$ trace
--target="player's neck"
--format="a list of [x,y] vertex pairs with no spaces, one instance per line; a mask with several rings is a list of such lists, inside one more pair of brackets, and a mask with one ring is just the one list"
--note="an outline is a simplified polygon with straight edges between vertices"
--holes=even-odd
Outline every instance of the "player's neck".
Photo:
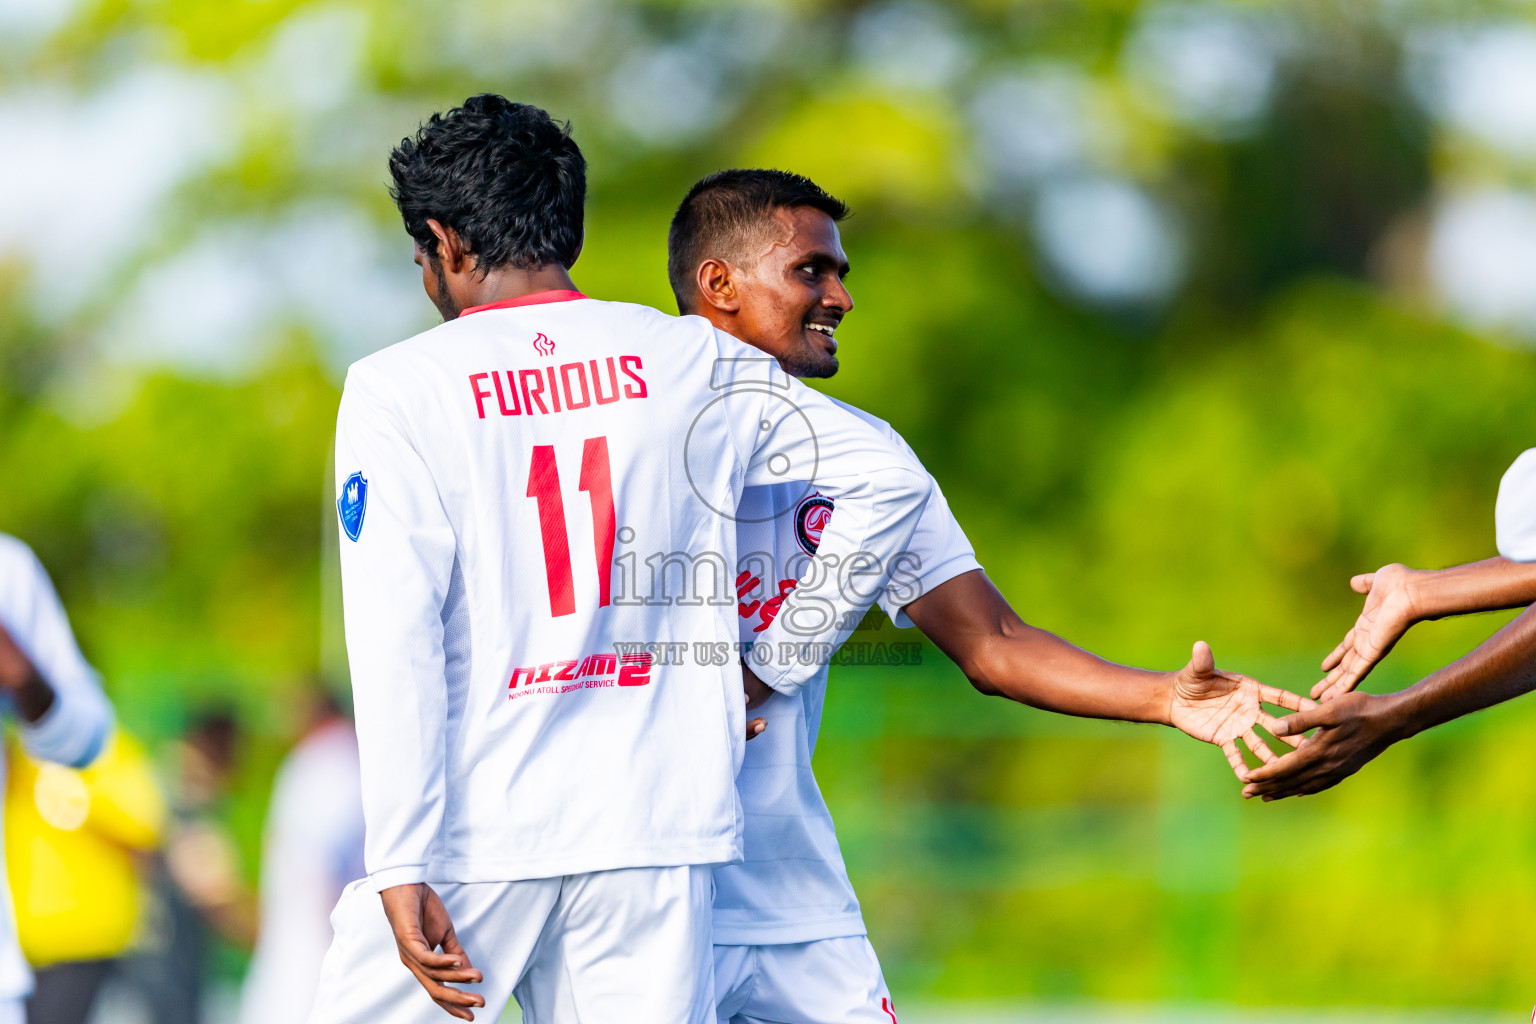
[[[710,321],[715,328],[734,337],[743,342],[769,355],[774,355],[768,349],[752,340],[748,332],[743,329],[737,318],[727,312],[705,304],[701,304],[702,308],[691,310],[691,314],[701,316]],[[780,359],[780,366],[787,373],[796,376],[790,368],[784,366]]]
[[503,268],[490,272],[483,279],[471,281],[464,290],[465,294],[458,296],[460,309],[500,302],[542,292],[561,290],[577,290],[566,268],[557,264],[529,269]]

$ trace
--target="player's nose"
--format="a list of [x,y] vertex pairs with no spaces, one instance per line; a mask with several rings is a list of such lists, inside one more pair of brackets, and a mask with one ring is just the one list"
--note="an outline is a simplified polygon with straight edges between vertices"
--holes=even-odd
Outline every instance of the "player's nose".
[[852,310],[854,303],[852,296],[842,281],[838,279],[833,279],[822,299],[823,306],[840,310],[844,315]]

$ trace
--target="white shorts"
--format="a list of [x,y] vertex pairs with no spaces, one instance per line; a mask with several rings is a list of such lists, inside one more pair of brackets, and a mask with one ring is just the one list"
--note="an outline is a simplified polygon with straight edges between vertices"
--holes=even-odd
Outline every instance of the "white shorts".
[[[458,986],[483,995],[486,1007],[475,1011],[476,1020],[496,1022],[516,987],[525,1021],[547,1024],[619,1020],[636,1024],[712,1024],[714,1003],[710,934],[712,883],[710,868],[684,866],[617,870],[526,881],[481,883],[434,883],[468,956],[484,977],[482,984]],[[402,963],[379,896],[355,882],[343,894],[331,917],[335,937],[322,965],[319,989],[309,1020],[314,1024],[440,1024],[451,1019]]]
[[877,958],[866,936],[851,936],[800,943],[749,946],[715,945],[714,952],[718,1024],[897,1024],[893,1003]]

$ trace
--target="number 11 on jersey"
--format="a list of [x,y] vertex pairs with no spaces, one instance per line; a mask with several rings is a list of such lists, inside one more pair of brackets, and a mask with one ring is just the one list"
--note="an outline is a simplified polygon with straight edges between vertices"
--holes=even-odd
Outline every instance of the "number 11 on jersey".
[[[574,586],[567,526],[553,444],[533,447],[526,495],[537,501],[551,612],[555,618],[575,612]],[[609,606],[611,593],[611,569],[616,525],[607,438],[601,436],[585,439],[579,478],[579,489],[588,493],[593,526],[595,555],[599,588],[599,607]]]

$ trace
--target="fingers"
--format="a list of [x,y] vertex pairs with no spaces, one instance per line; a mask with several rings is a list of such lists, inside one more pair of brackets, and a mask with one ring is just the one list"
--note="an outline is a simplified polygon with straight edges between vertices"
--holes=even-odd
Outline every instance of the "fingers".
[[1257,724],[1261,725],[1269,732],[1276,737],[1278,741],[1294,749],[1300,744],[1302,738],[1293,738],[1280,734],[1279,727],[1282,720],[1260,710],[1257,720]]
[[1309,752],[1304,750],[1289,753],[1248,773],[1242,792],[1243,797],[1247,799],[1268,794],[1289,786],[1311,766],[1312,758]]
[[766,728],[766,719],[760,717],[751,720],[746,723],[746,739],[749,741],[762,733]]
[[1259,684],[1259,695],[1262,702],[1294,711],[1303,711],[1316,706],[1312,701],[1290,691],[1271,686]]
[[1355,685],[1355,681],[1349,680],[1334,682],[1326,688],[1318,698],[1320,703],[1325,703],[1336,699],[1352,691]]
[[1187,667],[1187,671],[1196,676],[1209,676],[1215,672],[1214,656],[1208,644],[1203,641],[1198,641],[1193,645],[1191,659]]
[[412,972],[428,994],[441,1008],[454,1017],[465,1020],[475,1020],[471,1008],[484,1006],[485,1002],[483,997],[476,993],[468,993],[439,983],[424,973],[412,963],[406,960],[406,965]]
[[1362,594],[1368,594],[1372,588],[1376,573],[1371,573],[1359,574],[1352,577],[1350,583],[1351,589],[1357,593]]
[[1320,667],[1325,672],[1329,672],[1338,666],[1352,647],[1354,632],[1352,628],[1340,643],[1324,659]]
[[454,938],[455,952],[448,952],[445,944],[445,952],[438,953],[427,947],[424,941],[399,943],[402,959],[425,975],[441,982],[478,983],[484,979],[481,972],[473,967],[463,950]]
[[1254,729],[1250,727],[1243,733],[1242,737],[1249,749],[1262,763],[1267,764],[1273,762],[1276,758],[1274,753],[1263,741]]
[[1302,710],[1277,720],[1272,732],[1277,736],[1299,735],[1319,725],[1330,724],[1334,712],[1326,705],[1316,705],[1308,709]]
[[1240,781],[1246,782],[1249,777],[1249,773],[1240,751],[1234,741],[1228,740],[1220,745],[1223,752],[1229,764]]

